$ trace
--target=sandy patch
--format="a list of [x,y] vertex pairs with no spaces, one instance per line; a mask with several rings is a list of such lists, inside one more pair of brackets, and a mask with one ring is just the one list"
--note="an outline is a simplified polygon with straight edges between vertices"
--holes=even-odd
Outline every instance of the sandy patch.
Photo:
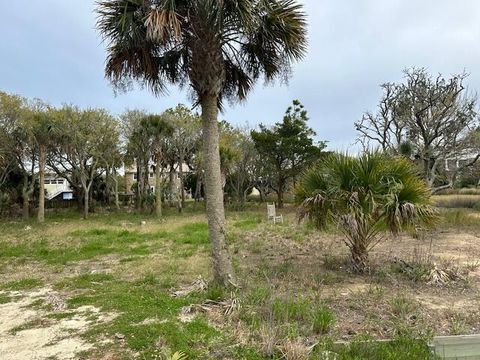
[[[114,317],[110,314],[101,314],[99,309],[92,306],[87,306],[75,309],[75,314],[71,317],[58,320],[48,319],[46,310],[29,308],[36,300],[41,299],[47,301],[53,297],[58,298],[58,294],[51,289],[46,288],[37,291],[29,292],[2,292],[3,294],[14,297],[16,301],[11,302],[0,305],[0,359],[19,360],[37,360],[53,358],[61,360],[75,359],[78,352],[90,350],[94,345],[85,341],[79,336],[95,323],[111,321]],[[13,329],[21,329],[13,333]],[[29,327],[22,330],[21,326]],[[47,321],[37,321],[47,319]],[[92,320],[94,314],[95,320]]]

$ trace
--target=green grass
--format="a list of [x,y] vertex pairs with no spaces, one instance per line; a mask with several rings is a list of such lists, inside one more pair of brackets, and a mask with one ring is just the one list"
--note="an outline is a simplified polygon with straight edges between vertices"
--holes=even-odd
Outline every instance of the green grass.
[[78,289],[91,288],[97,285],[103,285],[114,280],[113,275],[100,273],[95,274],[85,274],[75,277],[66,279],[56,284],[56,289]]
[[251,347],[243,346],[239,346],[234,349],[234,351],[235,359],[250,360],[264,360],[265,358],[260,353],[257,349]]
[[246,293],[245,299],[248,304],[255,305],[264,305],[267,301],[269,299],[272,297],[272,291],[270,287],[260,285],[250,290],[252,291],[250,291],[247,295]]
[[210,300],[216,301],[220,301],[225,299],[227,295],[226,292],[225,288],[219,286],[214,284],[210,284],[205,295],[206,298]]
[[47,318],[57,320],[69,319],[75,316],[75,312],[53,312],[55,313],[51,313],[47,314]]
[[[183,298],[173,298],[161,287],[157,278],[152,274],[148,274],[141,280],[129,282],[121,281],[110,275],[95,274],[75,277],[60,282],[57,286],[65,290],[82,290],[82,294],[69,299],[68,304],[71,309],[86,305],[92,305],[117,315],[112,322],[96,325],[87,332],[86,336],[95,339],[101,334],[105,334],[109,337],[113,337],[118,333],[123,334],[129,348],[141,354],[142,358],[151,358],[157,349],[159,339],[163,340],[169,348],[175,351],[183,351],[191,358],[203,358],[211,343],[222,340],[222,334],[210,326],[205,318],[197,317],[190,323],[181,323],[177,318],[181,308],[188,305],[202,302],[208,297],[212,297],[212,292],[201,294],[195,293]],[[152,322],[142,323],[146,320],[153,320]]]
[[322,304],[312,310],[312,322],[313,332],[317,334],[327,334],[335,322],[335,316],[333,312],[329,308]]
[[13,244],[6,241],[1,242],[2,251],[0,254],[0,258],[14,258],[16,259],[29,258],[43,261],[49,264],[65,264],[72,262],[90,259],[100,256],[115,253],[129,255],[147,255],[153,251],[151,243],[174,235],[164,231],[149,233],[141,233],[137,231],[97,229],[87,230],[75,231],[68,234],[70,245],[68,242],[61,245],[50,245],[46,239],[42,239],[32,242],[25,241],[17,244]]
[[274,317],[276,321],[286,323],[290,322],[307,320],[309,315],[311,302],[307,299],[302,298],[300,299],[275,299],[272,304],[272,308]]
[[480,222],[478,217],[472,216],[472,214],[476,214],[472,210],[462,209],[447,209],[441,212],[442,218],[438,225],[438,227],[446,229],[467,229],[480,230]]
[[173,236],[173,240],[175,244],[203,245],[209,244],[208,231],[208,226],[206,222],[196,222],[194,223],[190,223],[183,226]]
[[233,227],[240,230],[245,231],[256,229],[258,225],[262,223],[262,218],[259,214],[254,214],[245,219],[235,221],[233,224]]
[[1,287],[2,289],[12,291],[27,290],[40,287],[44,285],[43,281],[39,279],[35,278],[28,278],[20,280],[9,282],[5,284]]
[[[46,323],[67,319],[75,315],[75,309],[84,305],[93,305],[103,312],[115,315],[110,322],[95,322],[84,335],[88,341],[98,345],[97,353],[81,354],[86,358],[112,353],[120,359],[127,359],[135,351],[140,359],[155,359],[163,349],[173,352],[184,351],[190,359],[208,359],[223,358],[243,360],[280,359],[279,349],[273,357],[264,357],[261,333],[269,326],[275,330],[276,343],[302,341],[312,345],[319,340],[311,359],[321,358],[321,351],[330,349],[339,353],[338,359],[425,359],[425,341],[402,337],[391,343],[377,343],[361,337],[350,345],[340,347],[325,343],[329,336],[337,338],[344,334],[342,304],[338,309],[328,292],[323,294],[323,288],[341,289],[342,284],[350,283],[350,274],[345,269],[348,260],[343,254],[325,249],[316,255],[320,271],[305,272],[302,262],[293,256],[286,257],[272,239],[279,237],[306,249],[314,230],[306,226],[266,226],[262,204],[262,213],[251,210],[228,213],[228,241],[237,252],[233,251],[242,287],[233,295],[239,299],[240,310],[227,317],[208,319],[209,313],[200,313],[190,322],[182,323],[178,317],[183,307],[202,303],[208,299],[218,301],[228,298],[231,293],[211,285],[205,292],[193,293],[183,298],[171,298],[169,289],[192,281],[199,275],[210,279],[207,257],[209,246],[207,224],[203,217],[191,217],[190,214],[201,214],[201,210],[189,209],[181,216],[167,209],[165,221],[159,222],[149,215],[129,214],[95,214],[87,221],[80,220],[77,214],[50,214],[45,225],[31,224],[32,229],[27,232],[23,227],[30,222],[12,222],[0,239],[0,263],[34,265],[38,262],[54,265],[41,267],[52,272],[48,277],[58,291],[66,296],[68,310],[44,314]],[[418,304],[400,296],[391,300],[391,286],[374,285],[354,299],[349,293],[345,303],[350,312],[365,315],[367,329],[374,320],[373,333],[385,326],[391,334],[424,334],[428,324],[421,324],[421,312]],[[46,285],[40,279],[24,279],[2,285],[4,290],[24,290]],[[462,225],[469,219],[478,220],[467,214],[472,210],[445,211],[446,222]],[[461,332],[466,321],[459,316],[450,327]],[[0,294],[0,304],[17,300],[6,294]],[[34,307],[49,312],[48,306],[40,298]],[[377,303],[386,315],[374,318]],[[282,262],[270,256],[278,249]],[[243,345],[238,345],[237,330],[242,333]],[[91,266],[98,264],[103,271],[91,272]],[[115,341],[117,332],[125,336],[124,341]],[[113,343],[102,343],[102,339],[114,339]],[[140,220],[147,220],[147,226],[140,227]],[[409,322],[413,314],[419,323]],[[82,275],[64,278],[79,271]],[[388,276],[399,276],[390,269]],[[370,278],[366,275],[361,279],[368,283]],[[40,325],[32,322],[24,327]],[[215,321],[223,321],[222,327]]]
[[425,360],[431,360],[435,359],[430,353],[427,344],[427,340],[423,339],[416,339],[408,336],[399,337],[389,342],[377,342],[367,337],[360,337],[349,343],[342,346],[331,344],[317,347],[315,353],[320,354],[324,351],[333,351],[336,355],[335,360]]
[[39,328],[44,327],[45,323],[44,319],[38,318],[37,319],[31,320],[25,323],[10,329],[8,333],[12,335],[16,335],[19,332],[30,329]]
[[13,301],[13,298],[12,297],[5,294],[0,294],[0,304],[4,304],[9,303]]
[[404,296],[399,296],[394,298],[390,301],[392,312],[395,316],[401,317],[405,317],[413,312],[416,308],[416,304],[410,299]]

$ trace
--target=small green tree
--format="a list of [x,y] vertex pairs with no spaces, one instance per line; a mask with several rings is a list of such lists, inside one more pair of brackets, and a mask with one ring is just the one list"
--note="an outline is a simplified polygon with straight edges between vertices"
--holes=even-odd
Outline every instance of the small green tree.
[[355,157],[339,154],[331,154],[304,175],[296,191],[296,200],[300,208],[300,217],[311,219],[319,229],[323,229],[332,222],[345,236],[344,242],[350,250],[353,269],[358,272],[364,272],[367,267],[369,251],[383,239],[382,231],[385,227],[395,235],[403,229],[415,227],[422,223],[431,223],[435,218],[435,210],[430,205],[431,194],[428,185],[417,176],[415,169],[409,160],[402,157],[394,157],[376,152]]
[[237,205],[241,208],[243,208],[247,196],[252,190],[254,185],[254,181],[257,170],[256,164],[257,154],[254,143],[247,129],[235,128],[230,131],[229,136],[225,139],[233,150],[234,155],[231,162],[227,179],[227,183],[228,189],[236,201]]
[[24,113],[25,101],[22,97],[15,95],[11,95],[0,91],[0,214],[3,210],[3,205],[10,197],[8,194],[12,188],[9,185],[9,179],[12,173],[16,171],[23,162],[25,153],[25,139],[27,137],[20,124]]
[[125,166],[135,165],[136,169],[137,181],[135,188],[137,211],[144,211],[144,200],[148,198],[149,186],[149,176],[150,168],[149,161],[151,158],[151,137],[146,130],[141,124],[142,120],[149,114],[142,110],[126,110],[120,117],[122,136],[125,143]]
[[[191,165],[192,159],[199,148],[201,135],[201,119],[199,115],[193,112],[186,105],[180,104],[175,107],[175,108],[167,109],[163,114],[173,126],[173,133],[165,140],[165,154],[166,162],[169,172],[169,195],[171,206],[175,199],[180,212],[185,206],[184,165]],[[174,172],[177,171],[180,185],[179,191],[174,191]]]
[[165,138],[171,136],[173,129],[172,125],[165,116],[159,115],[150,115],[142,119],[141,126],[145,129],[147,134],[151,137],[152,141],[151,140],[155,165],[155,213],[159,219],[162,215],[162,188],[161,175],[163,156],[163,143]]
[[19,190],[23,205],[23,218],[28,218],[29,214],[30,198],[33,192],[36,179],[36,171],[38,154],[32,134],[32,118],[28,100],[19,96],[0,93],[0,107],[1,127],[3,134],[0,139],[3,149],[0,150],[4,155],[4,160],[11,159],[10,168],[6,167],[7,172],[2,172],[4,175],[16,168],[21,176],[21,183]]
[[[113,146],[106,148],[104,152],[100,154],[101,158],[101,167],[103,167],[105,171],[105,195],[107,204],[110,205],[112,196],[113,195],[116,209],[120,210],[119,189],[119,177],[118,170],[123,166],[124,160],[124,153],[119,140],[118,142],[110,144]],[[120,131],[119,127],[116,123],[112,128],[112,136],[116,139],[120,140]]]
[[293,106],[288,108],[282,122],[276,123],[272,128],[268,128],[262,124],[260,126],[260,131],[252,131],[251,134],[257,150],[264,159],[272,164],[275,169],[276,174],[276,183],[274,189],[277,194],[278,207],[282,209],[284,200],[284,194],[288,185],[288,181],[291,180],[295,183],[296,176],[302,172],[307,166],[318,159],[326,145],[324,142],[315,143],[313,138],[316,134],[307,124],[308,119],[307,112],[298,100],[293,100]]
[[57,110],[55,116],[55,128],[56,134],[54,148],[51,153],[49,165],[58,175],[67,179],[70,184],[74,184],[82,190],[83,200],[83,217],[87,219],[89,212],[89,204],[92,186],[102,163],[102,156],[107,150],[115,147],[119,140],[116,130],[117,122],[105,109],[80,109],[74,106],[65,106],[61,109]]

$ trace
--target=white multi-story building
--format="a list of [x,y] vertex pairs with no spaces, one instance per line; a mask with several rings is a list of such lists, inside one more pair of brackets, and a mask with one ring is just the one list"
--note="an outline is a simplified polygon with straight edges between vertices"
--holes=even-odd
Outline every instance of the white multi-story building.
[[73,199],[73,192],[66,178],[59,177],[55,174],[46,174],[44,182],[45,187],[46,191],[46,199],[49,200],[59,197],[64,200],[69,200]]

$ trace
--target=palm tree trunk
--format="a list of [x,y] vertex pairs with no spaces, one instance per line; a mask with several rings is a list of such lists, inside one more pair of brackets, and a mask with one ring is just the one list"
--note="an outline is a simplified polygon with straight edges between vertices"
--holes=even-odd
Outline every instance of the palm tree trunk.
[[24,176],[22,188],[22,215],[23,219],[28,219],[29,217],[29,199],[30,195],[28,187],[28,175],[24,173]]
[[22,198],[23,202],[22,211],[22,215],[23,219],[28,219],[29,217],[29,198],[27,193],[23,192]]
[[352,260],[353,271],[359,273],[363,273],[367,270],[368,264],[368,251],[364,246],[358,245],[351,248],[351,252]]
[[169,206],[172,207],[174,206],[174,164],[172,164],[174,163],[170,164],[169,181]]
[[201,188],[202,182],[200,176],[200,174],[197,174],[197,178],[195,190],[194,197],[195,203],[200,201],[201,193]]
[[83,218],[86,219],[88,218],[89,208],[89,189],[86,187],[84,187],[84,205],[83,214]]
[[162,216],[162,198],[161,177],[161,156],[159,151],[158,150],[156,156],[155,177],[155,189],[156,201],[156,205],[155,209],[157,218],[161,218]]
[[[143,180],[144,184],[143,191],[144,191],[143,196],[144,199],[146,199],[150,193],[150,179],[149,181],[150,173],[150,167],[149,163],[150,155],[149,155],[144,158],[144,168],[145,166],[144,172],[144,176]],[[144,202],[144,208],[145,206],[145,200]]]
[[140,213],[143,209],[143,194],[144,196],[143,189],[144,185],[143,178],[143,166],[141,163],[137,165],[137,209]]
[[184,187],[183,170],[183,161],[184,157],[183,154],[180,154],[179,159],[180,159],[179,166],[179,177],[181,202],[179,207],[179,211],[181,212],[185,206],[185,191]]
[[119,196],[118,189],[118,179],[116,169],[114,169],[113,172],[114,189],[115,203],[116,209],[119,210],[120,208]]
[[284,181],[283,179],[279,179],[277,195],[278,208],[281,209],[283,208],[284,203],[283,199],[284,195],[284,190],[285,186]]
[[111,202],[111,169],[109,165],[107,165],[105,171],[105,189],[106,189],[105,193],[105,197],[106,205],[109,206]]
[[39,197],[38,208],[37,219],[40,223],[44,222],[45,218],[45,174],[46,152],[46,147],[42,143],[39,147]]
[[217,98],[213,96],[206,96],[201,100],[202,112],[203,135],[204,145],[204,161],[207,214],[213,266],[214,281],[223,286],[236,283],[236,280],[231,260],[226,242],[226,229],[220,163],[218,126],[217,119],[218,111],[217,102]]

